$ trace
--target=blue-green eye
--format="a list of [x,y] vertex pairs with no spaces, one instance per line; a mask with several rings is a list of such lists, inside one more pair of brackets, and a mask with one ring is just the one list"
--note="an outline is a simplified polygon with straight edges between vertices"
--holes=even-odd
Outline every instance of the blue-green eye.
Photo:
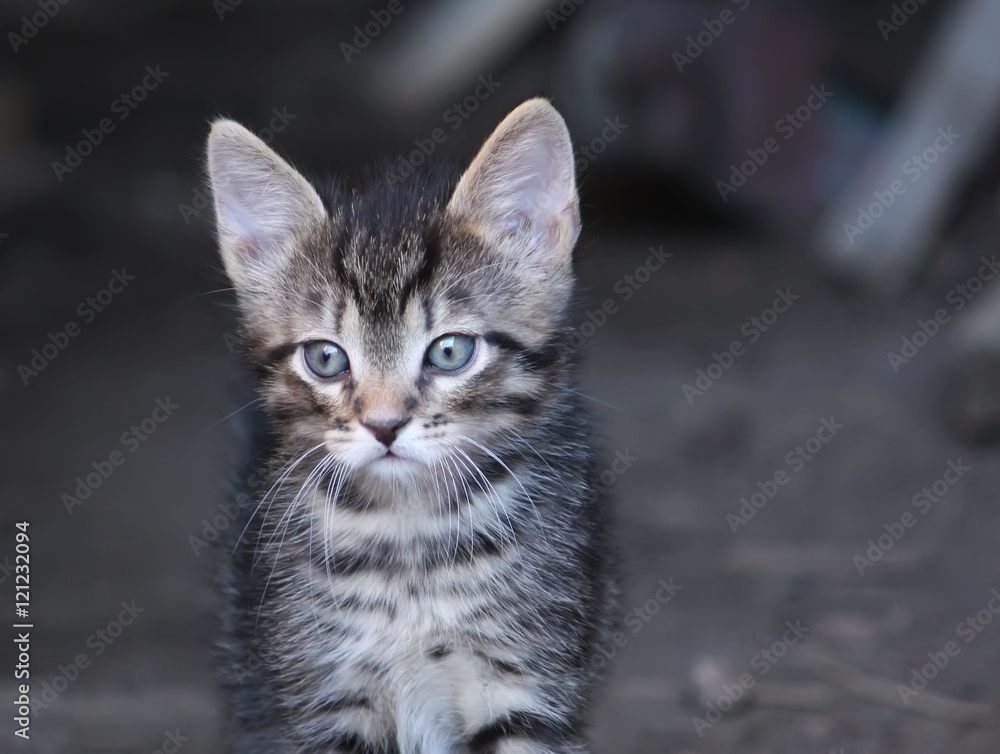
[[471,360],[475,351],[475,339],[471,336],[460,334],[449,334],[439,338],[432,343],[427,352],[426,359],[428,364],[442,370],[449,371],[456,371],[466,366]]
[[306,364],[315,375],[322,378],[330,378],[341,374],[347,371],[350,363],[344,350],[334,343],[327,341],[314,341],[304,345],[303,351]]

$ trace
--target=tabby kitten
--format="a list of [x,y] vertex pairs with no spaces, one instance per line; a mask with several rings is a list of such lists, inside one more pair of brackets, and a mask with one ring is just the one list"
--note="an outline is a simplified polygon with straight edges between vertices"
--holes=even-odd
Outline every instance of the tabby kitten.
[[518,107],[500,124],[456,185],[426,177],[393,187],[381,185],[332,197],[329,210],[309,183],[248,130],[227,119],[214,123],[207,146],[222,260],[234,287],[271,437],[256,450],[265,481],[233,531],[224,577],[224,678],[232,719],[231,752],[327,752],[432,754],[588,751],[585,722],[596,680],[595,648],[611,633],[617,598],[607,507],[574,381],[567,310],[574,289],[570,256],[580,228],[573,156],[566,124],[548,102],[535,98]]

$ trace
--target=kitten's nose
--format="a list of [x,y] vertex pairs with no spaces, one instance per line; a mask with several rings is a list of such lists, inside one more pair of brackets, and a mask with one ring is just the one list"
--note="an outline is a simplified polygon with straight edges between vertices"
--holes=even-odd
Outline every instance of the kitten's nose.
[[404,418],[393,418],[381,420],[372,420],[363,422],[364,426],[372,432],[377,440],[388,448],[392,445],[396,438],[399,430],[409,422],[411,418],[408,417]]

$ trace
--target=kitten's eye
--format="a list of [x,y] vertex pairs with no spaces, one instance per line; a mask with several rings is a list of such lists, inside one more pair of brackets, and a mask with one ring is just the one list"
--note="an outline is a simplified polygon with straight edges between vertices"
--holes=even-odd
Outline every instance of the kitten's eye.
[[475,339],[471,336],[460,334],[449,334],[439,338],[432,343],[427,352],[426,357],[427,364],[446,371],[456,371],[466,366],[471,360],[475,351]]
[[334,343],[327,341],[314,341],[304,345],[303,351],[306,364],[315,375],[322,378],[330,378],[341,374],[347,371],[350,363],[344,350]]

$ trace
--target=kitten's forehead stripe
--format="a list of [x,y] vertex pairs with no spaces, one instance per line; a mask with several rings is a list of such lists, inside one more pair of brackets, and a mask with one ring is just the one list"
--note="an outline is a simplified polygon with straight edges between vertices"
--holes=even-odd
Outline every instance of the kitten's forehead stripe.
[[400,316],[416,290],[425,289],[431,284],[441,258],[440,239],[440,231],[437,223],[433,223],[425,232],[422,239],[421,248],[423,256],[419,267],[413,275],[403,283],[402,289],[399,294],[399,312]]
[[332,265],[337,281],[346,288],[365,316],[379,321],[401,315],[414,291],[427,288],[433,279],[441,257],[438,225],[452,181],[436,178],[423,191],[417,191],[405,181],[390,186],[383,181],[348,194],[342,191],[331,201],[344,208],[331,220],[336,226]]
[[337,300],[333,316],[333,324],[334,330],[338,332],[342,329],[344,313],[346,306],[346,300],[341,297]]
[[424,315],[424,327],[426,331],[430,332],[432,328],[433,318],[433,310],[431,298],[426,296],[422,299],[421,303]]

